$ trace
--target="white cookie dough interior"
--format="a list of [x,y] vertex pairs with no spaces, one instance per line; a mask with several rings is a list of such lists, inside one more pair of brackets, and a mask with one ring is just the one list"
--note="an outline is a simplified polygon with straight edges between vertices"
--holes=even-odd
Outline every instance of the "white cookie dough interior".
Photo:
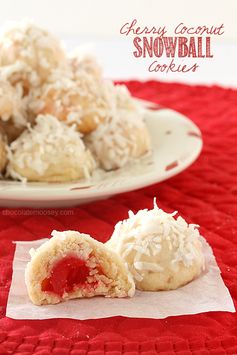
[[31,250],[31,260],[26,267],[25,277],[28,293],[32,302],[37,305],[58,303],[62,301],[71,299],[97,296],[116,297],[133,297],[135,290],[134,282],[131,276],[127,271],[125,264],[121,258],[115,253],[110,251],[101,243],[95,240],[88,235],[73,231],[67,231],[61,232],[53,231],[51,239],[43,244],[36,250]]

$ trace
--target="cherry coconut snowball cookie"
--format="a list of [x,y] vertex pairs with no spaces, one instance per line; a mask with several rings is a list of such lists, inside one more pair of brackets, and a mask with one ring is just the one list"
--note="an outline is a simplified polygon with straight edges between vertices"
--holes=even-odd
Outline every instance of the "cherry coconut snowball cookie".
[[[18,63],[24,63],[26,70],[26,72],[29,67],[38,78],[38,84],[44,82],[47,78],[51,71],[57,68],[65,68],[67,65],[66,55],[59,41],[47,31],[35,25],[28,21],[23,21],[16,23],[9,23],[1,33],[0,42],[0,66],[7,66]],[[23,71],[24,75],[28,73]]]
[[75,123],[78,130],[83,134],[87,134],[93,131],[100,123],[104,121],[107,116],[110,109],[110,97],[108,94],[107,87],[104,81],[95,79],[92,75],[81,69],[80,73],[77,78],[73,78],[73,74],[69,72],[63,74],[59,71],[54,71],[49,77],[47,81],[42,87],[31,92],[30,107],[31,111],[35,114],[50,114],[55,116],[60,120],[69,125]]
[[197,278],[205,268],[205,264],[199,232],[196,225],[187,223],[182,217],[174,218],[175,212],[171,214],[165,212],[157,207],[155,202],[153,210],[144,209],[135,214],[129,210],[129,218],[117,224],[111,238],[106,244],[106,246],[120,255],[127,264],[128,268],[135,280],[136,288],[147,291],[172,290],[182,286]]
[[30,250],[31,260],[26,267],[25,276],[26,284],[29,296],[32,302],[37,305],[54,304],[67,300],[77,298],[88,298],[96,296],[115,297],[133,297],[135,290],[134,281],[128,272],[124,263],[120,256],[109,250],[101,243],[95,240],[88,235],[80,233],[76,231],[66,231],[62,232],[52,231],[52,238],[35,250]]
[[69,67],[70,67],[73,74],[74,81],[80,79],[82,69],[83,70],[89,74],[97,80],[100,80],[102,77],[102,68],[99,64],[97,60],[92,54],[86,53],[81,47],[74,49],[69,55]]
[[33,127],[28,127],[10,146],[8,151],[9,163],[7,169],[8,176],[16,179],[32,181],[60,182],[69,181],[85,178],[89,178],[91,173],[95,167],[95,162],[89,150],[86,149],[80,135],[76,130],[75,126],[68,126],[53,116],[49,115],[39,115],[36,119],[36,125]]
[[151,142],[149,132],[143,119],[143,112],[131,97],[126,88],[122,86],[114,86],[111,82],[111,96],[113,96],[113,105],[105,122],[98,125],[97,129],[90,134],[86,136],[85,141],[86,144],[93,153],[102,168],[107,171],[117,169],[122,167],[131,161],[151,153]]

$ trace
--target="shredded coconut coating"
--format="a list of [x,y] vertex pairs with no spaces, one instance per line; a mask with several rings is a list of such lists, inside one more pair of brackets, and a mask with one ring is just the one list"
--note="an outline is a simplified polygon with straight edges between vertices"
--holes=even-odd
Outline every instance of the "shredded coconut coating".
[[154,291],[158,290],[173,289],[181,286],[192,280],[200,274],[205,267],[204,257],[202,251],[198,226],[193,224],[188,224],[180,215],[176,220],[174,217],[177,212],[169,214],[158,208],[155,202],[152,210],[145,209],[139,211],[135,214],[130,210],[128,220],[121,221],[116,225],[111,239],[106,243],[108,247],[117,252],[126,262],[135,280],[137,288]]
[[114,85],[113,89],[115,97],[116,97],[116,104],[119,109],[141,111],[141,107],[140,106],[132,97],[129,91],[125,85]]
[[[97,159],[102,168],[108,171],[123,167],[129,162],[134,159],[140,158],[151,151],[151,146],[149,134],[146,126],[140,119],[139,114],[134,112],[130,112],[123,110],[125,111],[119,111],[107,122],[100,125],[96,130],[86,137],[85,141],[87,146],[89,147]],[[137,121],[132,119],[137,117]]]
[[[36,250],[30,250],[31,259],[26,268],[25,279],[29,296],[32,302],[37,305],[48,304],[54,304],[64,300],[79,298],[99,296],[112,297],[132,297],[135,292],[135,287],[134,282],[131,276],[127,271],[125,264],[121,258],[115,253],[109,250],[101,243],[90,237],[89,235],[80,233],[76,231],[62,231],[64,232],[52,231],[52,238],[44,243]],[[75,285],[74,289],[70,292],[64,292],[62,296],[57,295],[50,292],[42,291],[41,285],[43,280],[49,276],[52,268],[55,263],[67,255],[73,255],[85,261],[86,265],[90,270],[85,285]]]
[[75,49],[69,55],[69,65],[73,73],[73,76],[75,80],[80,79],[81,73],[82,70],[91,75],[97,80],[102,78],[102,68],[99,64],[94,56],[82,50],[84,49],[79,47]]
[[79,133],[76,131],[75,126],[68,126],[63,123],[53,116],[47,115],[39,115],[36,119],[36,125],[32,128],[29,124],[26,131],[16,140],[12,142],[8,151],[9,163],[7,169],[8,175],[17,179],[21,176],[23,180],[34,181],[67,181],[85,178],[89,178],[91,173],[95,167],[95,162],[90,152],[86,149]]
[[65,53],[58,40],[45,30],[38,27],[27,21],[22,21],[18,23],[9,23],[3,31],[0,38],[0,65],[5,66],[14,64],[18,62],[25,64],[30,67],[33,72],[34,70],[34,77],[38,76],[38,79],[42,82],[46,79],[51,71],[56,68],[68,66]]
[[151,143],[149,133],[143,119],[143,113],[137,105],[133,101],[126,87],[119,85],[114,86],[112,83],[107,83],[111,97],[110,102],[112,106],[105,122],[99,125],[98,128],[85,138],[85,142],[94,154],[102,168],[106,170],[112,170],[123,167],[125,165],[130,161],[141,157],[151,152]]
[[33,70],[30,66],[23,62],[18,60],[14,63],[9,65],[7,65],[0,67],[0,76],[6,80],[8,80],[18,91],[21,95],[23,97],[27,96],[32,88],[38,87],[41,85],[41,81],[39,76],[35,70]]
[[49,77],[47,81],[42,88],[34,91],[32,95],[30,106],[31,110],[35,113],[48,113],[55,116],[69,125],[75,123],[79,131],[85,134],[90,132],[96,128],[101,121],[105,120],[109,110],[110,106],[107,96],[107,88],[103,81],[97,81],[94,77],[83,70],[81,70],[81,74],[75,81],[73,78],[72,73],[68,71],[66,72],[54,71]]

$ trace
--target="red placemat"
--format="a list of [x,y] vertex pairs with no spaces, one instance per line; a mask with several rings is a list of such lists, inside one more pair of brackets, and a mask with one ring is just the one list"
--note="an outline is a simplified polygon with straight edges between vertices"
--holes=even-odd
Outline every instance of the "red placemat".
[[115,196],[107,200],[96,202],[71,209],[36,211],[27,209],[21,210],[0,210],[0,354],[62,354],[118,355],[122,353],[129,355],[141,354],[152,355],[157,353],[186,355],[191,354],[237,354],[237,315],[224,312],[212,312],[195,315],[172,317],[163,320],[143,319],[133,319],[122,317],[83,321],[64,319],[37,321],[17,321],[5,317],[7,298],[11,281],[12,261],[14,250],[11,240],[30,240],[48,236],[52,230],[76,229],[90,234],[102,241],[106,241],[111,234],[114,225],[118,220],[126,217],[129,208],[135,211],[142,208],[152,207],[153,196],[157,196],[159,206],[167,211],[178,210],[184,218],[201,225],[201,232],[212,246],[224,280],[236,304],[237,296],[237,175],[237,90],[225,89],[220,87],[192,86],[152,81],[146,82],[131,81],[126,84],[134,95],[144,99],[153,101],[174,109],[190,117],[202,130],[204,141],[204,148],[199,160],[183,173],[165,182],[132,192]]

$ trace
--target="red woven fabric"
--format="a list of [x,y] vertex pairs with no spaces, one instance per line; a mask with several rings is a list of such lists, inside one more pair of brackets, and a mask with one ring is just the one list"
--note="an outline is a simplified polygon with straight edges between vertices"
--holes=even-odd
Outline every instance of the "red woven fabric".
[[39,321],[17,321],[5,317],[5,312],[12,271],[12,261],[14,250],[11,240],[30,240],[49,235],[53,228],[58,230],[75,229],[91,234],[100,241],[106,241],[111,234],[114,225],[118,220],[126,217],[129,209],[136,210],[152,206],[153,197],[157,196],[160,207],[166,210],[178,210],[182,216],[190,222],[200,224],[202,233],[212,246],[224,280],[236,304],[237,298],[237,178],[237,167],[236,163],[237,151],[237,91],[218,87],[192,86],[151,81],[143,83],[134,81],[126,83],[135,96],[156,102],[176,110],[190,117],[202,130],[204,141],[204,149],[199,159],[188,170],[165,182],[132,192],[115,196],[105,201],[101,201],[71,209],[70,215],[50,216],[50,210],[48,215],[3,215],[7,211],[1,210],[0,225],[0,354],[62,354],[118,355],[122,353],[129,355],[178,354],[182,355],[195,354],[237,354],[237,315],[224,312],[213,312],[188,316],[171,317],[163,320],[143,319],[132,319],[121,317],[82,321],[62,319]]

